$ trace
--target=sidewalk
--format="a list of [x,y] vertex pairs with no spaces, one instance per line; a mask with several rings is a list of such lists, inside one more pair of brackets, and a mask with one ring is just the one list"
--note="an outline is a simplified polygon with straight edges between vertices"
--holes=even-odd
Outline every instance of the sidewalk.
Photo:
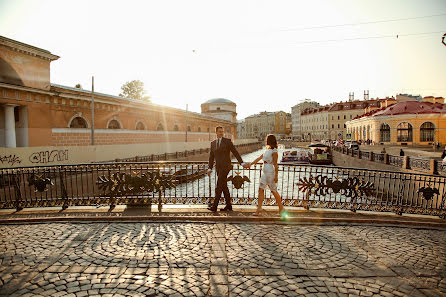
[[158,222],[162,221],[169,222],[202,222],[217,223],[221,222],[274,223],[319,224],[365,224],[398,225],[442,228],[446,228],[446,220],[433,216],[404,214],[400,216],[392,213],[359,211],[355,213],[348,210],[338,210],[316,209],[306,210],[302,208],[287,207],[288,216],[282,220],[278,214],[277,207],[265,206],[266,213],[259,217],[253,216],[256,206],[234,206],[234,211],[213,213],[207,210],[205,206],[175,205],[165,205],[160,213],[154,204],[151,209],[147,207],[127,207],[123,204],[110,211],[109,206],[91,207],[71,207],[66,210],[62,211],[60,207],[38,208],[31,208],[16,212],[12,210],[0,210],[0,224],[17,223],[76,221],[109,222]]

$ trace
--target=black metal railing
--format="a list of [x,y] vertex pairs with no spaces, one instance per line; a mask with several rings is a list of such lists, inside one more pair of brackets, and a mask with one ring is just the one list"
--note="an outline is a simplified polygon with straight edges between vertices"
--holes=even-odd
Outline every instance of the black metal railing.
[[[158,204],[160,209],[163,204],[196,204],[207,205],[214,196],[215,192],[216,176],[214,172],[208,178],[206,162],[130,162],[52,166],[43,166],[28,168],[0,169],[0,208],[17,208],[47,206],[60,206],[64,208],[74,205],[109,205],[113,207],[118,204]],[[446,216],[446,177],[420,174],[325,166],[298,165],[280,164],[278,188],[285,205],[295,207],[381,211]],[[229,184],[233,205],[257,205],[258,185],[262,174],[262,165],[256,165],[248,169],[241,168],[238,164],[234,164]],[[271,205],[276,204],[273,196],[268,191],[264,204]]]

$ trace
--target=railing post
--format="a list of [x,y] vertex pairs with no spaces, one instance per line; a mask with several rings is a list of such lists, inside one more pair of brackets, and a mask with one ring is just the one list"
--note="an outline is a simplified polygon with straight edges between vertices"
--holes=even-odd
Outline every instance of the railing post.
[[384,164],[387,164],[388,166],[389,162],[389,156],[386,152],[384,155]]
[[184,152],[184,157],[187,157],[188,155],[188,151],[186,149]]
[[371,151],[370,150],[369,157],[369,161],[373,161],[373,154],[375,154]]
[[361,159],[361,152],[358,148],[358,159]]
[[436,160],[432,159],[430,161],[430,171],[429,173],[433,175],[436,174],[437,174],[437,164]]
[[138,156],[136,156],[135,159],[136,162],[140,162],[140,157]]
[[168,158],[168,154],[166,152],[164,155],[164,158],[167,162]]
[[178,152],[175,152],[175,158],[178,159]]
[[403,164],[402,168],[405,169],[409,169],[409,156],[404,156],[403,159]]
[[152,154],[150,158],[151,158],[151,161],[154,161],[154,154]]
[[355,150],[353,149],[351,149],[351,156],[354,157],[354,154]]

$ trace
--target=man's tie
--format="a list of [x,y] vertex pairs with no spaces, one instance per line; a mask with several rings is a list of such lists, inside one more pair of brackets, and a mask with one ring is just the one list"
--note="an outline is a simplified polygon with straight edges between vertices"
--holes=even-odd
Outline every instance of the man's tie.
[[221,138],[218,138],[217,141],[217,149],[219,149],[221,144]]

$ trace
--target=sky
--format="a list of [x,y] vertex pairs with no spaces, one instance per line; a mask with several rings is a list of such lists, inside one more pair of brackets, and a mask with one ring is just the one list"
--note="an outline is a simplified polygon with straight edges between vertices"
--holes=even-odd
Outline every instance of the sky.
[[212,98],[228,98],[237,104],[238,120],[262,111],[291,111],[291,107],[307,97],[322,104],[348,100],[349,93],[354,91],[355,99],[362,99],[364,90],[369,90],[370,98],[393,96],[400,93],[428,96],[446,96],[446,47],[440,41],[446,30],[446,0],[440,0],[289,0],[231,0],[219,1],[209,0],[119,1],[0,0],[0,35],[48,50],[61,58],[51,63],[51,82],[73,87],[79,82],[84,89],[91,89],[91,76],[95,76],[95,91],[115,95],[119,94],[124,83],[136,79],[143,81],[148,95],[154,103],[185,109],[187,103],[190,111],[200,112],[200,104]]

